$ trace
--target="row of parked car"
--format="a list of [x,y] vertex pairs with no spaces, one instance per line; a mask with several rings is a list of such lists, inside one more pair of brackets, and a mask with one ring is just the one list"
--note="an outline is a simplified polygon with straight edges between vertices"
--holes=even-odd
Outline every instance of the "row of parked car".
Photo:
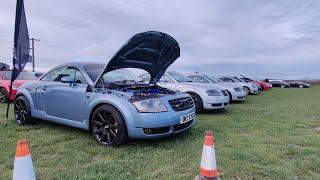
[[309,88],[311,84],[299,81],[292,81],[276,80],[272,80],[266,79],[265,82],[268,82],[272,84],[273,86],[274,87],[289,88],[289,87],[294,88]]
[[[249,94],[256,94],[273,86],[269,82],[255,81],[246,77],[214,76],[197,73],[185,75],[172,71],[167,71],[168,67],[180,56],[180,49],[178,43],[170,36],[164,33],[151,31],[135,35],[117,52],[107,65],[99,63],[73,63],[63,64],[55,67],[37,79],[34,73],[22,72],[18,79],[14,81],[12,88],[13,92],[11,97],[7,97],[11,75],[11,71],[0,71],[0,78],[1,82],[0,89],[0,102],[14,100],[14,116],[18,125],[35,124],[39,119],[92,131],[94,139],[103,146],[119,146],[131,138],[157,138],[170,136],[187,130],[195,124],[196,114],[206,110],[224,109],[228,107],[229,103],[235,101],[244,101]],[[136,68],[146,70],[144,74],[137,74],[127,68]]]

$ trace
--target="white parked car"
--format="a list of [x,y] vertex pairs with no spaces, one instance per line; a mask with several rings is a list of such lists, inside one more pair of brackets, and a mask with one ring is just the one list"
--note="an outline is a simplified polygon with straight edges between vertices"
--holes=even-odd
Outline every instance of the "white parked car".
[[244,91],[245,91],[246,94],[257,94],[259,93],[259,89],[257,85],[255,83],[245,82],[239,79],[233,77],[227,76],[220,76],[218,77],[221,81],[226,82],[234,82],[238,83],[242,86]]
[[[229,104],[229,96],[226,89],[220,85],[216,84],[206,84],[194,82],[187,77],[183,75],[173,71],[169,71],[164,74],[161,78],[158,84],[163,87],[174,90],[187,93],[193,98],[196,108],[196,112],[200,112],[204,110],[225,109]],[[148,82],[150,79],[150,74],[144,74],[140,76],[144,81]]]
[[212,76],[210,76],[202,74],[193,74],[188,76],[192,81],[201,83],[205,83],[216,84],[220,85],[226,89],[229,95],[229,101],[241,101],[245,100],[246,96],[246,94],[243,89],[241,85],[237,83],[231,82],[224,82]]

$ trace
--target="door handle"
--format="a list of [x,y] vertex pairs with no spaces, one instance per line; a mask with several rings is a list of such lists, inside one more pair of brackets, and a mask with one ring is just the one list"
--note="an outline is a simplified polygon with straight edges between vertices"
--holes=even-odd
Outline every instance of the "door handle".
[[43,91],[46,91],[47,89],[46,85],[45,87],[42,88]]

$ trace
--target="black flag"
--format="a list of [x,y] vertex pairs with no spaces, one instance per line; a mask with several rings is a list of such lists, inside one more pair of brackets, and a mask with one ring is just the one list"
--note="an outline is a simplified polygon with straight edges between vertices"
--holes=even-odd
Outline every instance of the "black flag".
[[[22,0],[17,0],[16,9],[15,29],[14,36],[13,60],[13,65],[10,88],[9,97],[11,96],[12,86],[14,80],[18,77],[20,73],[24,68],[29,59],[29,54],[30,46],[29,37],[26,19],[24,7],[24,1]],[[8,103],[6,116],[6,120],[5,125],[7,125],[8,114],[9,110],[9,100]]]

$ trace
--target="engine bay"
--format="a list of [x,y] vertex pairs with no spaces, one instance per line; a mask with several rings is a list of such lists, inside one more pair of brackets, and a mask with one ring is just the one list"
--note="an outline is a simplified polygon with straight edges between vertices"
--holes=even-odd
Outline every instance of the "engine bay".
[[112,91],[121,92],[126,94],[130,96],[130,100],[134,102],[139,101],[144,99],[155,98],[160,97],[166,95],[172,95],[176,94],[176,91],[171,90],[161,87],[157,85],[150,84],[146,84],[140,83],[142,84],[135,83],[131,84],[126,83],[122,84],[110,83],[104,83],[102,86],[102,84],[97,88],[98,92],[98,93],[102,91],[108,91],[108,93],[112,93]]

